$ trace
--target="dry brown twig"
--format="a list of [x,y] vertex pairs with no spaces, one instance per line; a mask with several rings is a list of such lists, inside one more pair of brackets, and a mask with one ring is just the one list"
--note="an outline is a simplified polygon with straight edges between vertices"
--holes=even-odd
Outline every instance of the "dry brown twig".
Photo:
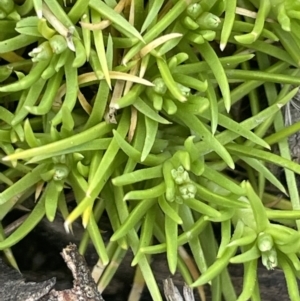
[[192,289],[186,285],[183,288],[183,298],[181,295],[179,292],[179,291],[176,286],[175,287],[171,278],[167,278],[169,279],[164,280],[163,284],[165,297],[166,297],[167,301],[195,301]]

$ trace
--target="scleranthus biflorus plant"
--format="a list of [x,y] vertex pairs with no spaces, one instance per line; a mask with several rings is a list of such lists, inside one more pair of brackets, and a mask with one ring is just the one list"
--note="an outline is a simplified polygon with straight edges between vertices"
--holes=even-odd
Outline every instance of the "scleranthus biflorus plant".
[[[300,79],[300,2],[288,0],[168,0],[104,0],[54,1],[50,0],[0,1],[0,116],[1,180],[3,189],[0,195],[0,221],[4,220],[8,213],[21,205],[30,195],[35,194],[36,203],[29,216],[6,238],[2,227],[0,248],[15,265],[10,248],[22,239],[45,217],[52,222],[58,210],[64,218],[66,231],[70,230],[73,222],[80,217],[86,230],[79,248],[83,254],[90,237],[99,257],[99,264],[105,268],[100,275],[93,271],[101,291],[105,289],[127,249],[131,249],[135,256],[131,265],[136,265],[154,300],[159,301],[162,297],[150,266],[150,254],[166,253],[170,273],[180,272],[187,284],[200,289],[200,285],[211,283],[212,301],[219,301],[222,297],[227,301],[260,300],[259,286],[256,280],[258,260],[269,270],[279,266],[284,272],[291,301],[300,299],[296,279],[300,274],[299,250],[300,246],[299,197],[295,175],[300,173],[300,166],[291,157],[287,137],[297,132],[300,127],[298,123],[285,128],[281,110],[296,94]],[[241,296],[236,296],[226,269],[229,263],[244,263],[244,282]],[[104,243],[97,222],[105,212],[108,216],[114,233],[108,244]],[[270,163],[285,169],[287,187],[269,170]],[[266,183],[270,183],[290,199],[280,201],[266,192]],[[69,213],[66,196],[67,191],[73,191],[77,206]],[[212,223],[220,224],[221,240],[217,246]],[[272,144],[279,144],[279,155],[269,151]],[[192,265],[185,255],[187,246],[192,256]],[[238,105],[242,102],[249,109],[245,114]]]

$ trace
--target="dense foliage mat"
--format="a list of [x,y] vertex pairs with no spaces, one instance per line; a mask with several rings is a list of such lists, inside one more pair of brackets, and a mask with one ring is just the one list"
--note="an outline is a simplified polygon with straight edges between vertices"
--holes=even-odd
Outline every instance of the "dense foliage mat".
[[[66,1],[40,0],[2,0],[0,4],[0,146],[1,166],[0,221],[13,209],[31,210],[8,237],[1,226],[0,246],[12,264],[16,265],[10,248],[27,235],[45,215],[52,222],[58,210],[64,218],[66,231],[70,231],[74,221],[80,217],[86,230],[78,250],[83,254],[90,238],[99,256],[99,265],[104,267],[100,274],[96,268],[93,274],[101,291],[106,287],[128,248],[135,254],[132,265],[137,267],[135,283],[146,283],[154,301],[163,300],[149,263],[152,254],[166,252],[170,273],[180,272],[188,285],[199,288],[206,283],[211,283],[212,301],[221,300],[222,294],[226,301],[260,300],[259,285],[255,280],[259,259],[268,270],[279,266],[284,271],[291,300],[300,300],[296,279],[300,274],[299,250],[300,202],[295,174],[300,174],[300,167],[297,161],[297,149],[287,137],[296,133],[300,128],[290,111],[299,109],[294,102],[289,102],[296,94],[300,83],[300,1],[284,0],[148,0],[89,0]],[[226,269],[229,263],[244,263],[244,282],[242,294],[237,298]],[[97,223],[103,213],[108,215],[114,233],[108,244],[104,243]],[[285,170],[286,187],[270,167],[274,164]],[[272,184],[286,199],[266,193],[266,183]],[[78,205],[69,212],[67,195],[71,190]],[[35,208],[27,208],[25,202],[33,194],[36,200]],[[212,224],[219,225],[221,240],[216,242]],[[286,127],[281,109],[287,102]],[[278,144],[278,152],[270,152],[270,145]],[[187,245],[192,255],[185,252]]]

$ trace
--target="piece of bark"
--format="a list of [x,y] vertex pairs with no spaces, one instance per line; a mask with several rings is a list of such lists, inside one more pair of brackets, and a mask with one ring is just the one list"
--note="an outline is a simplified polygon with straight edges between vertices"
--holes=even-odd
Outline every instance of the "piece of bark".
[[75,244],[70,244],[63,250],[61,254],[68,267],[71,271],[73,276],[73,288],[61,291],[57,291],[53,288],[55,284],[55,278],[39,283],[29,282],[26,284],[21,274],[5,265],[0,258],[0,300],[3,301],[104,301],[100,293],[98,292],[96,284],[93,279],[85,261],[84,257],[80,255]]

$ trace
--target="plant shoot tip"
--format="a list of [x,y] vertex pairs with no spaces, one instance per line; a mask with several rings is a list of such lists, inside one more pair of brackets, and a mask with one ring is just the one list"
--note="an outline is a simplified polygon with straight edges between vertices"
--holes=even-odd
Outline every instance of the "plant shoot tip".
[[223,51],[224,51],[225,47],[226,47],[226,43],[221,43],[220,46],[220,50]]
[[71,233],[70,232],[70,225],[69,221],[66,220],[64,223],[64,227],[67,234]]
[[42,10],[37,10],[36,12],[38,19],[42,19],[43,17],[43,15]]

